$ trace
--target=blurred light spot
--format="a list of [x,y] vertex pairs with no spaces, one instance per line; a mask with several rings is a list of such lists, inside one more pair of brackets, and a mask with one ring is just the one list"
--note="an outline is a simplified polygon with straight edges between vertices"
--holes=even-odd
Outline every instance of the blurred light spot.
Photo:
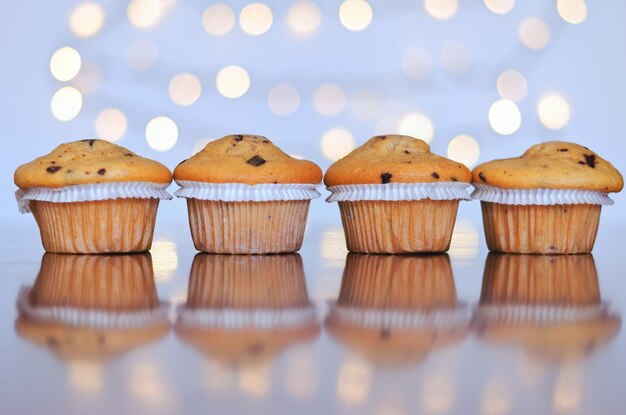
[[69,371],[69,380],[72,387],[81,393],[92,394],[99,392],[102,388],[103,382],[103,368],[101,363],[90,361],[72,360],[67,363]]
[[569,105],[566,99],[560,95],[552,93],[540,98],[537,108],[538,115],[541,122],[547,128],[555,130],[563,128],[568,124],[570,117],[570,110]]
[[100,112],[97,117],[95,123],[95,130],[98,136],[109,141],[114,142],[122,138],[126,132],[127,128],[127,119],[124,113],[120,110],[116,108],[109,108]]
[[[150,252],[152,256],[155,282],[164,282],[170,280],[173,276],[178,266],[178,257],[175,243],[167,239],[160,239],[153,242]],[[157,117],[161,119],[166,117]]]
[[354,139],[352,135],[348,130],[340,128],[334,128],[324,133],[321,142],[321,149],[324,156],[332,161],[338,160],[346,155],[354,149]]
[[127,54],[127,60],[131,68],[136,71],[142,72],[150,70],[154,65],[156,63],[158,54],[156,46],[152,42],[144,40],[134,42],[128,49]]
[[372,88],[362,88],[354,93],[351,99],[350,104],[351,110],[359,117],[366,119],[376,116],[380,111],[383,105],[384,95],[380,90]]
[[83,101],[81,93],[76,88],[67,86],[60,89],[53,95],[51,102],[51,112],[56,119],[63,121],[67,121],[71,120],[77,116],[81,110]]
[[202,16],[202,23],[206,32],[214,36],[222,36],[229,32],[233,27],[235,23],[235,15],[231,8],[227,4],[218,3],[210,6],[205,9]]
[[510,389],[504,382],[493,379],[489,379],[483,389],[481,396],[481,414],[486,415],[503,415],[509,413],[512,403],[512,394]]
[[315,393],[317,386],[315,356],[314,357],[309,349],[301,349],[293,352],[287,364],[284,381],[285,388],[290,395],[300,399],[312,397]]
[[50,70],[55,79],[62,81],[70,81],[78,74],[81,68],[81,56],[74,48],[68,47],[62,47],[54,52],[50,60]]
[[233,65],[222,68],[218,73],[216,77],[216,86],[220,94],[225,97],[233,99],[238,98],[245,94],[248,90],[250,86],[250,78],[246,70],[236,65]]
[[399,133],[403,135],[408,135],[422,140],[428,143],[432,141],[434,134],[434,128],[430,119],[424,115],[419,113],[411,113],[403,116],[399,123]]
[[234,376],[233,369],[213,361],[207,359],[203,360],[202,373],[202,384],[206,389],[223,393],[231,390],[234,385]]
[[435,373],[437,374],[432,374],[425,379],[420,398],[420,405],[427,413],[443,413],[447,412],[453,407],[455,398],[454,387],[449,377],[443,373]]
[[372,9],[368,2],[364,0],[344,0],[339,9],[339,17],[342,25],[347,29],[351,31],[362,31],[370,25],[373,17]]
[[478,254],[479,248],[479,232],[474,222],[467,220],[459,219],[456,223],[453,233],[452,241],[450,246],[449,253],[453,258],[471,260],[475,259]]
[[448,19],[455,15],[458,10],[458,0],[424,0],[424,7],[427,13],[433,17],[437,19],[443,20]]
[[313,97],[313,104],[316,111],[325,116],[333,116],[343,111],[346,105],[346,97],[342,88],[336,84],[328,83],[327,84],[323,84],[316,88]]
[[84,94],[96,91],[103,81],[104,75],[102,68],[98,63],[86,61],[81,64],[81,68],[76,77],[72,80],[72,84]]
[[211,138],[204,138],[199,140],[197,140],[192,149],[192,155],[194,155],[204,149],[204,147],[210,142],[214,140]]
[[243,31],[247,34],[253,36],[258,36],[269,30],[272,25],[273,17],[271,9],[266,5],[262,3],[251,3],[243,8],[239,17],[239,23]]
[[267,395],[271,390],[271,367],[268,363],[256,366],[244,366],[239,370],[238,379],[238,385],[241,390],[254,397],[262,397]]
[[336,387],[337,396],[345,403],[351,405],[358,405],[364,402],[368,396],[370,391],[371,372],[368,366],[359,360],[350,358],[341,365],[338,376]]
[[88,2],[79,5],[71,12],[69,23],[70,29],[74,35],[80,38],[88,38],[97,34],[101,29],[105,20],[105,11],[100,4]]
[[515,103],[509,100],[502,99],[493,103],[490,108],[488,116],[489,122],[493,130],[499,134],[504,135],[509,135],[518,130],[521,124],[521,115],[520,111]]
[[484,0],[485,4],[489,10],[497,14],[506,14],[510,12],[514,8],[515,4],[515,0]]
[[173,398],[168,391],[170,390],[164,383],[164,378],[154,363],[150,362],[139,362],[132,365],[129,370],[129,374],[126,378],[127,382],[127,387],[132,395],[145,405],[154,408],[158,408],[163,410],[167,407],[171,406]]
[[278,115],[285,116],[292,114],[297,110],[300,104],[300,96],[297,88],[290,84],[283,83],[273,86],[268,93],[268,104],[272,112]]
[[146,29],[154,26],[159,22],[163,14],[163,4],[158,0],[132,0],[128,6],[127,11],[127,15],[132,25],[142,29]]
[[399,122],[396,118],[392,117],[386,117],[378,122],[375,128],[375,135],[395,134],[399,133]]
[[466,46],[459,42],[454,41],[445,45],[442,51],[441,58],[442,65],[446,71],[452,74],[461,74],[468,71],[472,66],[472,58],[470,50]]
[[202,88],[199,79],[194,75],[190,73],[180,73],[171,79],[168,90],[171,100],[176,104],[180,106],[191,106],[200,96]]
[[[178,139],[178,128],[174,121],[167,117],[163,116],[159,116],[149,121],[146,127],[145,133],[147,141],[150,147],[155,150],[164,152],[169,150],[174,147]],[[156,270],[156,263],[155,265],[155,272]]]
[[342,228],[331,228],[325,230],[321,239],[322,241],[320,247],[320,254],[325,263],[331,266],[341,268],[344,266],[347,253],[348,253],[346,246],[344,233]]
[[473,137],[463,134],[462,135],[458,135],[451,140],[448,146],[448,158],[463,164],[469,167],[473,166],[478,161],[480,154],[480,147],[477,141]]
[[553,395],[553,405],[556,410],[560,412],[578,412],[581,406],[583,393],[584,371],[583,365],[579,362],[568,362],[561,367],[558,372],[556,383]]
[[586,19],[587,15],[587,8],[585,0],[557,0],[557,9],[560,16],[567,22],[573,24],[577,24],[581,23]]
[[411,79],[418,80],[425,80],[433,73],[434,67],[434,60],[429,51],[419,48],[408,50],[404,55],[402,67],[405,75]]
[[524,76],[520,72],[513,70],[508,70],[501,73],[498,78],[496,84],[498,93],[502,98],[517,102],[521,101],[527,95],[527,82]]
[[289,7],[287,19],[290,27],[294,32],[305,35],[314,32],[318,27],[321,21],[321,12],[319,6],[314,1],[308,0],[298,0]]
[[518,34],[523,44],[530,49],[537,50],[545,48],[549,42],[551,37],[550,30],[546,22],[536,17],[530,17],[524,20],[523,20],[518,29]]

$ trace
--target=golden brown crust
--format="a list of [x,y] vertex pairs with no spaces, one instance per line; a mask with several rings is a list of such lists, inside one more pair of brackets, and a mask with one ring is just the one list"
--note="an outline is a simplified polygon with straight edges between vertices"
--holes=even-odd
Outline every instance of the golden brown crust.
[[540,188],[589,190],[603,192],[620,192],[623,187],[623,177],[611,164],[586,147],[573,143],[556,141],[535,145],[530,148],[520,157],[495,160],[482,164],[474,168],[472,172],[472,181],[476,183],[485,184],[498,187],[519,189]]
[[429,145],[423,141],[412,137],[400,135],[375,136],[343,158],[333,164],[326,172],[324,182],[326,186],[357,184],[412,183],[431,183],[456,181],[469,183],[471,178],[470,170],[464,165],[431,153]]
[[34,187],[43,187],[56,188],[73,185],[137,181],[165,184],[171,182],[172,175],[169,169],[156,161],[141,157],[127,149],[104,140],[90,139],[61,144],[50,153],[20,167],[16,171],[14,177],[15,184],[22,189]]
[[251,185],[265,183],[303,183],[318,184],[322,178],[322,171],[317,165],[309,161],[295,159],[286,154],[265,137],[252,135],[230,135],[211,142],[202,150],[189,159],[180,163],[174,171],[174,177],[176,181],[193,181],[211,183],[243,183]]

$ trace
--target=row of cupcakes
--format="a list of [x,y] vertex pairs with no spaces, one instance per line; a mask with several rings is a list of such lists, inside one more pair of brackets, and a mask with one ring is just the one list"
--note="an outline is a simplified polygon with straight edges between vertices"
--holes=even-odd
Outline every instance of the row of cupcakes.
[[[324,323],[329,335],[377,364],[394,365],[423,360],[432,351],[461,341],[471,332],[491,342],[520,345],[532,355],[552,360],[582,357],[617,335],[622,320],[601,298],[596,269],[592,255],[562,256],[507,255],[491,253],[487,258],[479,303],[475,311],[457,299],[453,274],[448,255],[408,256],[348,254],[338,298],[331,306]],[[168,305],[158,300],[149,254],[125,255],[69,255],[45,254],[35,284],[21,290],[17,303],[19,314],[15,330],[23,337],[48,348],[63,359],[109,359],[131,349],[158,340],[169,332]],[[186,302],[178,308],[175,329],[177,336],[211,358],[230,366],[255,363],[270,359],[290,345],[313,340],[319,335],[321,326],[308,295],[302,261],[299,254],[238,256],[197,254],[191,268]]]
[[[173,178],[181,186],[176,195],[187,199],[190,227],[195,247],[202,252],[244,254],[296,252],[301,248],[310,200],[321,196],[316,189],[322,180],[322,170],[313,162],[291,158],[263,136],[233,135],[212,142],[191,158],[180,163],[172,173],[160,163],[143,158],[124,148],[102,140],[84,140],[61,145],[48,154],[18,168],[15,174],[18,200],[23,211],[32,211],[39,226],[44,248],[53,253],[89,253],[142,252],[150,248],[159,200],[172,198],[166,190]],[[493,161],[479,165],[472,172],[463,165],[431,153],[427,143],[408,136],[385,135],[374,137],[331,166],[324,175],[324,182],[331,194],[327,202],[338,202],[348,250],[361,253],[393,253],[444,252],[449,248],[460,200],[481,199],[487,244],[492,251],[512,253],[541,253],[562,254],[591,252],[599,225],[601,207],[613,203],[608,194],[623,189],[623,177],[612,165],[587,148],[573,143],[550,142],[533,146],[520,157]],[[471,196],[466,189],[471,185],[476,189]]]

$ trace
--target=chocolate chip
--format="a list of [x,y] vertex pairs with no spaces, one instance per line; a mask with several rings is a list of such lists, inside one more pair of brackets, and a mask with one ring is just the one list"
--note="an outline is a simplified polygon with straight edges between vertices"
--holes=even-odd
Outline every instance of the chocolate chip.
[[263,143],[269,143],[269,140],[265,139],[264,138]]
[[51,164],[56,164],[56,161],[51,161]]
[[81,140],[81,142],[85,142],[89,144],[89,146],[93,146],[93,145],[96,140],[94,139],[83,139],[85,140]]
[[96,172],[100,175],[105,175],[106,173],[106,169],[102,168]]
[[390,328],[384,327],[380,329],[379,335],[381,339],[386,339],[390,338],[391,334]]
[[480,180],[486,183],[487,183],[487,180],[485,176],[484,176],[482,172],[480,172],[479,175]]
[[410,154],[411,153],[407,150],[404,150],[405,155],[406,154]]
[[235,137],[235,141],[239,142],[243,140],[243,136],[241,135],[236,135]]
[[557,150],[560,152],[566,152],[570,151],[566,148],[562,148]]
[[388,172],[384,173],[382,173],[381,176],[382,184],[385,184],[390,183],[392,176],[392,174]]
[[453,177],[452,176],[451,181],[456,182],[459,180],[455,177]]
[[439,174],[435,172],[434,171],[431,175],[433,178],[438,179],[440,178]]
[[134,155],[131,153],[125,153],[124,156],[127,157],[131,157]]
[[385,135],[383,135],[378,137],[382,140],[383,140],[387,138],[387,136]]
[[595,168],[595,164],[596,156],[594,155],[584,155],[586,163],[589,167],[594,168]]
[[581,165],[586,165],[586,162],[582,161],[578,161],[578,164]]
[[256,155],[248,160],[247,159],[247,163],[253,166],[257,167],[265,163],[266,161],[261,157],[257,155]]
[[59,166],[51,166],[46,169],[47,172],[51,173],[55,173],[63,168]]

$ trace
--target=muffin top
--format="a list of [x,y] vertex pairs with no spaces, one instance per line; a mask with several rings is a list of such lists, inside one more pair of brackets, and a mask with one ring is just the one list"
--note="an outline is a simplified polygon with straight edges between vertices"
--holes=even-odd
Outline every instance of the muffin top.
[[288,183],[317,184],[322,180],[322,171],[317,165],[309,161],[296,159],[286,154],[265,137],[253,135],[230,135],[211,142],[202,150],[190,158],[180,163],[174,171],[174,177],[176,181],[191,181],[211,183],[242,183],[252,185],[256,184],[269,183],[290,184]]
[[470,182],[471,175],[469,169],[462,164],[450,160],[431,153],[429,145],[423,141],[409,136],[397,135],[383,135],[373,137],[364,144],[330,166],[325,175],[324,180],[325,185],[329,187],[337,185],[364,184],[408,183]]
[[572,143],[555,141],[532,146],[520,157],[490,161],[475,167],[472,173],[472,182],[505,188],[524,189],[537,188],[589,190],[603,192],[619,192],[623,187],[623,177],[611,164],[586,147]]
[[141,157],[125,148],[100,139],[87,139],[59,145],[50,153],[20,167],[16,171],[14,177],[15,184],[22,189],[37,187],[55,188],[73,185],[137,181],[164,184],[170,183],[172,179],[171,171],[163,165],[155,161]]

